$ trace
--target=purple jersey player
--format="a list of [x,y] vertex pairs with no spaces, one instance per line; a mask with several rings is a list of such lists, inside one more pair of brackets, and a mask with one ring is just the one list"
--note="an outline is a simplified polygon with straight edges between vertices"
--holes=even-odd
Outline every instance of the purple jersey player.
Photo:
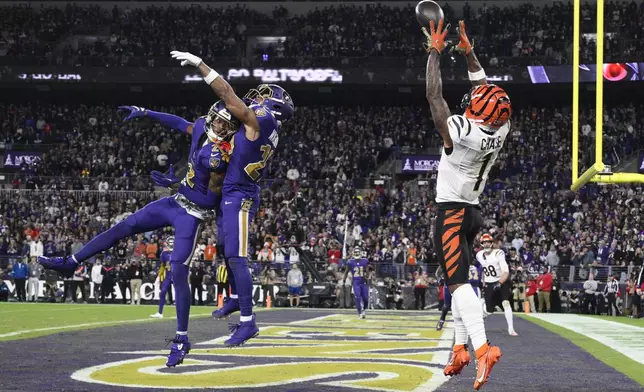
[[[470,284],[479,298],[481,298],[481,287],[482,267],[478,260],[474,260],[473,264],[470,266],[468,278]],[[443,286],[444,304],[442,310],[441,316],[437,324],[436,329],[440,331],[443,328],[447,313],[451,308],[452,296],[446,284]],[[438,278],[442,273],[440,266],[436,273]]]
[[166,241],[166,248],[164,248],[160,255],[160,264],[158,276],[158,280],[160,287],[158,312],[149,316],[153,318],[163,318],[163,313],[166,297],[168,295],[172,304],[172,293],[171,288],[172,284],[171,261],[171,253],[174,247],[174,237],[170,236]]
[[348,274],[351,273],[353,289],[357,311],[360,318],[362,319],[366,318],[366,310],[368,306],[369,291],[368,278],[368,260],[365,258],[361,258],[362,252],[360,248],[356,247],[352,253],[353,258],[348,260],[343,281],[344,283]]
[[264,84],[246,94],[243,100],[236,95],[228,82],[203,62],[201,58],[186,52],[172,51],[172,57],[181,61],[182,66],[190,65],[198,68],[205,81],[225,104],[227,110],[242,124],[231,139],[230,160],[224,181],[222,196],[224,254],[229,268],[228,274],[232,295],[221,309],[212,313],[215,318],[226,317],[236,311],[240,310],[240,323],[231,327],[232,336],[224,342],[228,346],[237,346],[256,336],[259,332],[253,312],[252,292],[253,288],[252,279],[248,266],[248,235],[249,227],[259,206],[259,188],[258,183],[263,174],[263,170],[277,147],[279,139],[279,131],[282,124],[294,115],[295,108],[290,96],[281,86]]
[[[192,136],[189,158],[188,170],[176,194],[150,203],[113,227],[94,238],[75,254],[71,256],[50,258],[40,257],[39,262],[44,266],[58,271],[67,276],[71,276],[79,263],[114,246],[118,241],[136,234],[171,226],[175,229],[174,248],[170,254],[171,272],[176,298],[177,330],[166,365],[172,367],[181,363],[191,347],[187,334],[191,300],[188,281],[189,265],[198,240],[203,221],[210,218],[214,209],[219,205],[221,198],[217,188],[227,167],[228,153],[224,140],[232,135],[238,128],[239,124],[226,109],[224,102],[220,100],[211,107],[208,114],[191,123],[182,118],[170,114],[151,111],[137,106],[124,106],[118,108],[129,113],[124,121],[142,117],[149,117],[170,128],[178,129]],[[170,186],[178,182],[172,167],[167,175],[155,171],[151,175],[157,185]]]

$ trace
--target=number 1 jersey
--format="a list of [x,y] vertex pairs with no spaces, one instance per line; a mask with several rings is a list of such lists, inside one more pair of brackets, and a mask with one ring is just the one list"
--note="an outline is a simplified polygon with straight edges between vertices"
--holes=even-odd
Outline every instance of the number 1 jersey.
[[436,203],[465,203],[475,205],[479,204],[479,197],[485,187],[489,172],[499,153],[510,130],[510,122],[496,130],[491,130],[480,126],[461,115],[452,115],[447,120],[450,136],[453,142],[453,149],[449,154],[443,149],[438,167],[437,182],[437,190]]

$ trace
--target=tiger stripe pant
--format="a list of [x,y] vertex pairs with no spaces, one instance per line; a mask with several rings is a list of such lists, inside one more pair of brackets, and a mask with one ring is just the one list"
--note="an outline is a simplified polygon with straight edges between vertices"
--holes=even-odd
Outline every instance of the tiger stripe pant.
[[462,284],[469,283],[469,269],[473,256],[473,242],[483,223],[482,215],[478,206],[456,203],[440,203],[438,209],[434,241],[439,264],[444,272],[447,285]]

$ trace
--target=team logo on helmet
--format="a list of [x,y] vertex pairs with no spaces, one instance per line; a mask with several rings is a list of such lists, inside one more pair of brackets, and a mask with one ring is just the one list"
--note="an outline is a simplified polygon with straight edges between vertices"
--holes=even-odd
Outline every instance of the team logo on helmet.
[[257,104],[267,108],[278,121],[282,123],[293,117],[295,109],[293,101],[289,93],[284,89],[278,85],[274,84],[261,84],[256,89],[252,89],[244,96],[245,100],[251,104]]

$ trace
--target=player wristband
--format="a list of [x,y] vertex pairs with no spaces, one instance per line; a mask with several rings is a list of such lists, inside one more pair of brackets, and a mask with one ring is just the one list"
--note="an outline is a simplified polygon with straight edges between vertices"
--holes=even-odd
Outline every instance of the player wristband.
[[220,76],[216,71],[211,69],[208,75],[204,77],[204,80],[206,84],[210,85],[216,78]]
[[468,71],[469,78],[471,81],[475,81],[479,80],[486,79],[486,75],[484,70],[482,69],[478,71],[473,73]]

